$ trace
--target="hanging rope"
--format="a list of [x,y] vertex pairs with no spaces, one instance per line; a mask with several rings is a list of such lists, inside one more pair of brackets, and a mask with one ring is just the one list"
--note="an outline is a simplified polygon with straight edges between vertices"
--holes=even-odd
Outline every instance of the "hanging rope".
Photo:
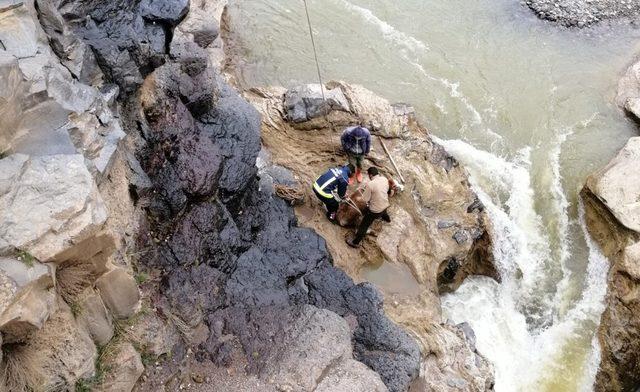
[[321,90],[323,101],[326,100],[325,96],[324,87],[321,74],[317,53],[313,31],[308,9],[307,0],[303,0],[304,4],[307,21],[313,50],[319,83],[320,83]]

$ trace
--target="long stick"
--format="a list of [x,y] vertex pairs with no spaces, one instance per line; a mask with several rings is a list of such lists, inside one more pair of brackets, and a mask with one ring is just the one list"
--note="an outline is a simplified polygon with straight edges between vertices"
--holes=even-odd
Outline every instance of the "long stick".
[[392,164],[399,176],[403,184],[405,183],[405,180],[396,163],[386,146],[382,139],[383,138],[378,137],[384,150],[388,156]]

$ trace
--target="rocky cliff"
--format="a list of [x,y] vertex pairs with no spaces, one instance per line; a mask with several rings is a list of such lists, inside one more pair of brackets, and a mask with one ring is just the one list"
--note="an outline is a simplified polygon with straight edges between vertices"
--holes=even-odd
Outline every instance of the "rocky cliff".
[[[5,1],[0,6],[0,279],[0,330],[2,337],[0,389],[13,391],[30,390],[74,389],[76,384],[95,375],[101,347],[111,341],[120,322],[134,314],[140,306],[139,291],[131,271],[128,253],[133,249],[136,230],[134,207],[129,197],[129,176],[137,162],[124,146],[125,136],[116,99],[119,90],[101,71],[90,48],[68,31],[51,2]],[[136,352],[132,360],[137,366],[122,376],[122,384],[132,386],[143,369]]]
[[[155,391],[160,389],[233,390],[401,391],[406,390],[484,390],[492,388],[491,368],[475,349],[470,328],[445,324],[439,313],[438,292],[455,289],[469,273],[495,274],[485,253],[489,239],[483,209],[469,189],[464,172],[413,120],[408,107],[395,107],[361,89],[340,84],[350,109],[331,111],[345,123],[362,116],[381,121],[378,128],[396,154],[405,154],[400,164],[411,183],[397,207],[395,224],[383,230],[362,256],[347,250],[334,232],[317,221],[300,226],[294,210],[267,185],[281,177],[308,180],[294,164],[290,172],[277,165],[283,151],[275,143],[281,129],[264,126],[273,120],[301,142],[316,143],[277,115],[279,95],[251,95],[252,103],[273,106],[259,112],[227,84],[220,70],[224,55],[219,23],[224,1],[186,0],[91,1],[13,0],[0,4],[0,115],[0,331],[2,335],[1,380],[4,390],[72,390]],[[410,268],[421,289],[416,296],[386,298],[372,285],[361,281],[357,271],[363,263],[384,257]],[[325,123],[304,122],[320,136],[328,131]],[[391,170],[378,149],[371,158],[387,171]],[[273,152],[271,162],[261,147],[261,129],[264,145]],[[329,163],[340,159],[335,153],[324,156]],[[423,163],[413,168],[411,158]]]
[[[589,177],[581,194],[585,204],[587,226],[590,232],[611,262],[611,267],[608,277],[608,290],[605,309],[599,331],[599,338],[602,354],[602,358],[596,381],[596,390],[601,391],[632,391],[640,387],[640,293],[640,172],[640,137],[635,137],[630,139],[626,145],[608,165]],[[617,100],[620,105],[631,113],[635,113],[636,102],[640,87],[634,76],[639,65],[633,65],[621,82]]]

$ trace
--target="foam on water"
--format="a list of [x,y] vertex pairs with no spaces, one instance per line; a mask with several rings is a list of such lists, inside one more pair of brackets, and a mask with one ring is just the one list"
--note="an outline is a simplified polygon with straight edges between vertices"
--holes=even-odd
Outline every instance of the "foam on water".
[[337,0],[341,5],[363,18],[369,23],[375,26],[383,35],[388,40],[395,44],[410,50],[414,52],[419,51],[427,51],[428,47],[425,43],[419,40],[414,37],[396,29],[396,28],[379,18],[370,10],[356,5],[346,0]]
[[[562,390],[563,385],[577,385],[588,391],[593,382],[599,359],[599,353],[593,335],[603,309],[608,263],[585,229],[582,206],[580,205],[580,220],[583,234],[589,250],[585,288],[580,298],[565,315],[549,326],[539,327],[529,322],[528,304],[542,304],[550,309],[553,304],[545,291],[535,290],[536,286],[543,285],[548,278],[542,267],[552,259],[547,237],[543,233],[540,217],[535,213],[533,192],[531,188],[529,154],[528,150],[522,150],[519,158],[510,161],[474,147],[460,140],[436,140],[468,168],[471,182],[492,221],[494,245],[493,254],[503,280],[502,285],[486,277],[471,277],[454,293],[442,297],[444,315],[456,323],[468,322],[477,334],[477,347],[496,367],[496,391]],[[566,233],[569,227],[568,202],[562,188],[559,168],[552,167],[553,179],[550,185],[556,211],[560,217],[557,222],[561,235],[561,256],[557,263],[564,263],[570,254]],[[550,163],[558,167],[561,145],[571,133],[567,132],[558,137],[557,147],[550,151]],[[585,339],[591,341],[592,345],[575,344]],[[572,383],[564,379],[575,377]],[[572,361],[566,361],[564,357],[571,357]],[[571,363],[572,369],[564,364]]]

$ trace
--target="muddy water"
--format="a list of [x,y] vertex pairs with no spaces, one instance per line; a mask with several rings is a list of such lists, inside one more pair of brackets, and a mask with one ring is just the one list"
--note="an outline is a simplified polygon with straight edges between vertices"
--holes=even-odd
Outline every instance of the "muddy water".
[[[410,102],[439,141],[468,168],[474,186],[486,205],[496,231],[495,256],[504,278],[502,286],[483,278],[471,278],[456,293],[443,298],[443,314],[456,322],[468,321],[476,331],[479,349],[495,364],[498,391],[567,391],[590,390],[598,360],[597,342],[593,339],[600,317],[605,290],[607,261],[584,232],[577,193],[587,174],[606,163],[637,130],[612,103],[618,77],[637,51],[640,33],[626,26],[600,27],[579,32],[558,28],[536,19],[517,0],[308,0],[324,78],[360,83],[392,101]],[[292,85],[317,81],[302,0],[244,0],[232,2],[229,13],[232,30],[237,34],[245,63],[239,71],[246,85]],[[387,282],[382,275],[395,273],[387,265],[371,274],[372,280]]]

